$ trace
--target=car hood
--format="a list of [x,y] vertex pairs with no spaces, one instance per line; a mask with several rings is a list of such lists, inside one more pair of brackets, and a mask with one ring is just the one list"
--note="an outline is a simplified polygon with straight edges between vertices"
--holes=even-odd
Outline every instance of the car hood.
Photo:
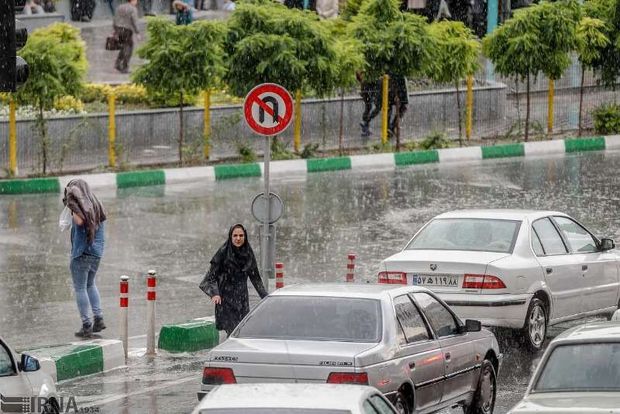
[[510,411],[511,414],[521,414],[540,413],[551,414],[574,413],[585,414],[620,413],[620,392],[585,392],[576,393],[563,392],[557,393],[529,394]]
[[262,339],[248,339],[230,338],[209,352],[208,361],[213,365],[224,363],[273,363],[297,365],[332,366],[352,367],[355,363],[355,356],[378,345],[374,343],[364,343],[317,341],[282,340]]
[[488,264],[494,261],[510,256],[510,253],[487,252],[479,251],[442,250],[441,250],[404,250],[385,259],[383,263],[409,262],[413,261],[426,263],[428,262],[478,264]]

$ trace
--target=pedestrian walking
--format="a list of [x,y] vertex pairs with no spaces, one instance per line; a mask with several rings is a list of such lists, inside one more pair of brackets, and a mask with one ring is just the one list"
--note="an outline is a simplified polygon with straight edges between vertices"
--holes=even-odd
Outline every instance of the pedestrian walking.
[[[98,268],[104,249],[104,224],[106,216],[102,205],[90,189],[87,183],[81,179],[74,179],[69,182],[64,191],[63,203],[71,212],[72,217],[71,234],[71,254],[70,267],[77,304],[82,324],[81,329],[74,335],[84,338],[90,337],[93,332],[99,332],[106,328],[100,303],[100,296],[96,284],[96,277]],[[92,324],[89,313],[91,309],[94,319]]]
[[129,73],[129,62],[132,56],[134,43],[133,38],[134,33],[139,36],[138,23],[138,13],[137,6],[138,0],[128,0],[127,3],[122,4],[117,7],[113,22],[114,28],[119,40],[120,46],[121,47],[115,63],[115,69],[122,73]]
[[249,313],[249,295],[247,282],[249,278],[261,298],[265,298],[268,294],[262,282],[255,257],[247,236],[247,232],[242,224],[235,224],[230,228],[226,242],[220,247],[210,262],[210,268],[199,287],[211,298],[211,302],[215,305],[216,329],[226,331],[227,335],[231,334],[240,321]]
[[70,9],[71,19],[74,21],[90,22],[93,16],[96,5],[95,0],[71,0],[71,11]]
[[397,126],[400,126],[400,122],[404,116],[409,102],[407,83],[407,79],[401,75],[391,75],[390,80],[388,98],[388,132],[391,137],[395,134]]
[[190,25],[193,21],[193,16],[194,4],[193,0],[174,0],[173,5],[176,12],[176,25]]
[[382,83],[381,79],[373,81],[364,81],[362,75],[358,73],[357,77],[361,87],[360,92],[364,105],[364,110],[362,116],[362,122],[360,125],[362,130],[361,135],[363,137],[367,137],[371,135],[371,132],[369,128],[370,121],[380,113],[382,108],[382,98],[381,93],[382,87]]

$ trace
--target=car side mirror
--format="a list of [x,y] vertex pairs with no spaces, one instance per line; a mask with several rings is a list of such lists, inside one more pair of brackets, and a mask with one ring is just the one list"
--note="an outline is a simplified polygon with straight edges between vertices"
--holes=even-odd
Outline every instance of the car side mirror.
[[22,354],[21,357],[21,367],[22,371],[27,372],[35,372],[39,370],[40,368],[40,364],[37,358],[31,356],[26,354]]
[[482,330],[481,322],[477,320],[467,319],[465,323],[466,332],[478,332]]
[[607,251],[615,248],[615,244],[613,239],[607,238],[602,238],[600,242],[600,250],[603,251]]

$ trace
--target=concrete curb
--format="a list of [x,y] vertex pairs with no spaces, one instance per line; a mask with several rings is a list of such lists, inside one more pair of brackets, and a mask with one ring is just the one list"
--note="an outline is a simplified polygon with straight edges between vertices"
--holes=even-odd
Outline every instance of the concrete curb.
[[97,339],[86,341],[76,342],[66,345],[61,345],[29,350],[25,353],[37,357],[39,360],[43,371],[51,375],[55,382],[83,376],[107,371],[125,366],[125,360],[122,342],[118,340]]
[[[363,155],[345,157],[274,161],[270,165],[270,172],[275,176],[306,175],[315,172],[346,170],[392,169],[403,166],[431,163],[442,163],[476,161],[488,159],[515,157],[528,157],[589,151],[615,150],[620,149],[620,135],[508,144],[490,146],[455,148],[422,151]],[[93,188],[104,188],[119,189],[140,186],[160,185],[187,182],[199,182],[248,177],[262,177],[264,173],[264,163],[249,163],[157,170],[144,170],[129,172],[66,176],[45,178],[0,180],[0,194],[60,193],[71,179],[80,178],[86,179]]]
[[189,322],[178,324],[168,324],[162,326],[159,335],[158,348],[172,353],[191,352],[212,348],[220,343],[220,336],[219,332],[215,327],[214,317],[208,317],[195,319]]

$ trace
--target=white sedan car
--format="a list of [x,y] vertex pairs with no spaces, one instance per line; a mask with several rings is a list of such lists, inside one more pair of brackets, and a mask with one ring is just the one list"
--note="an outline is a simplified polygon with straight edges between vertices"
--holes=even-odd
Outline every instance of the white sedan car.
[[370,386],[335,384],[305,384],[297,383],[281,384],[274,383],[270,384],[253,384],[221,385],[215,388],[203,398],[194,410],[192,414],[231,414],[235,413],[246,414],[398,414],[393,405],[376,389]]
[[613,313],[620,305],[620,290],[618,256],[613,240],[605,238],[599,239],[577,221],[563,213],[550,211],[504,210],[460,210],[439,215],[424,225],[413,237],[402,251],[384,260],[380,266],[379,282],[410,284],[427,287],[439,295],[463,319],[478,319],[485,325],[523,330],[524,343],[532,350],[541,350],[548,325],[589,315]]
[[531,414],[535,413],[550,414],[620,414],[620,322],[600,322],[578,326],[562,333],[552,341],[542,358],[522,400],[511,410],[508,414]]
[[58,398],[55,385],[52,378],[41,370],[38,359],[23,353],[20,358],[0,337],[0,413],[19,412],[32,412],[59,413]]

